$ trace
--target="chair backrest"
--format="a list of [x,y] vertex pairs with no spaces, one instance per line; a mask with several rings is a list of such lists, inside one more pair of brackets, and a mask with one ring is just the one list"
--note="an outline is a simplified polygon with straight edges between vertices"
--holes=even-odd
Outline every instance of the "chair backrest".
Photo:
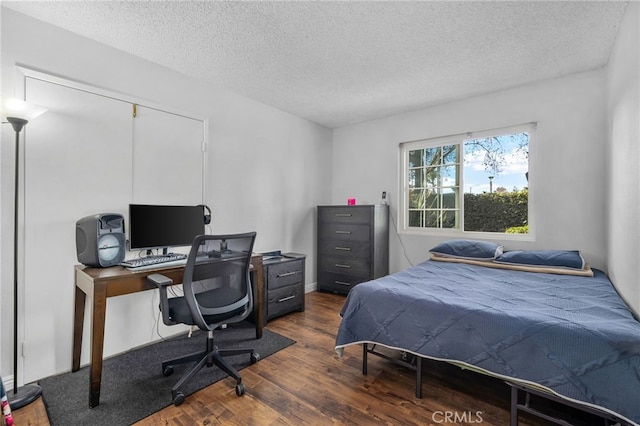
[[213,330],[221,324],[241,321],[247,317],[253,308],[253,300],[250,276],[250,264],[256,232],[225,235],[200,235],[195,238],[190,251],[184,273],[183,280],[184,296],[194,321],[202,330]]

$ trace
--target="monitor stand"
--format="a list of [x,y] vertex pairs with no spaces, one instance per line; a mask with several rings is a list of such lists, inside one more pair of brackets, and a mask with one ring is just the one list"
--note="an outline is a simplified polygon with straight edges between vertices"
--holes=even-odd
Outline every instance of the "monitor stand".
[[[169,254],[169,247],[164,247],[162,250],[162,255],[166,255]],[[147,250],[146,251],[146,255],[149,256],[153,255],[153,250],[149,249]]]

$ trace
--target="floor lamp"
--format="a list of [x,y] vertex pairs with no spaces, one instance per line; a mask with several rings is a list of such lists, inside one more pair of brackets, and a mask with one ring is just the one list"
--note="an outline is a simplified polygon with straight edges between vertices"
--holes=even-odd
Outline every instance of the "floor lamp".
[[14,192],[14,235],[13,276],[14,305],[13,338],[13,390],[8,392],[9,403],[12,409],[18,409],[36,400],[41,394],[42,390],[37,384],[31,384],[18,387],[18,269],[18,235],[19,179],[19,135],[24,126],[31,120],[44,113],[46,109],[32,105],[17,99],[3,99],[1,103],[2,109],[2,120],[11,124],[15,132],[15,169]]

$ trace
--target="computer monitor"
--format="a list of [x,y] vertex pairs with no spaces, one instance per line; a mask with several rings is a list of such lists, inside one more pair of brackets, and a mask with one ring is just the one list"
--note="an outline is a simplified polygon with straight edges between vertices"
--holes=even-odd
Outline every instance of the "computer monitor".
[[190,246],[196,236],[205,233],[204,222],[204,205],[186,206],[166,205],[129,204],[129,246],[131,250],[155,249],[184,246]]

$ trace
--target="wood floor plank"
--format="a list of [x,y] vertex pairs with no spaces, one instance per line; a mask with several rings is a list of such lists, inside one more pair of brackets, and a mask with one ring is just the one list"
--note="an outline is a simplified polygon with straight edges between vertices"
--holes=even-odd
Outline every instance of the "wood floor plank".
[[[336,333],[340,322],[339,311],[345,300],[344,296],[314,292],[306,294],[306,311],[291,314],[269,321],[267,329],[296,340],[295,344],[247,367],[241,372],[246,390],[244,397],[236,397],[233,379],[224,379],[190,396],[178,407],[170,406],[138,422],[136,426],[239,425],[364,425],[424,425],[461,424],[491,426],[502,426],[509,423],[509,389],[503,382],[460,369],[445,363],[425,361],[422,399],[415,398],[415,372],[376,356],[369,356],[368,375],[362,375],[362,350],[360,346],[347,347],[342,358],[334,350]],[[49,425],[42,399],[13,413],[18,425]],[[552,424],[526,415],[520,415],[520,426],[546,426]],[[458,423],[447,422],[444,416],[446,412],[458,414]]]

